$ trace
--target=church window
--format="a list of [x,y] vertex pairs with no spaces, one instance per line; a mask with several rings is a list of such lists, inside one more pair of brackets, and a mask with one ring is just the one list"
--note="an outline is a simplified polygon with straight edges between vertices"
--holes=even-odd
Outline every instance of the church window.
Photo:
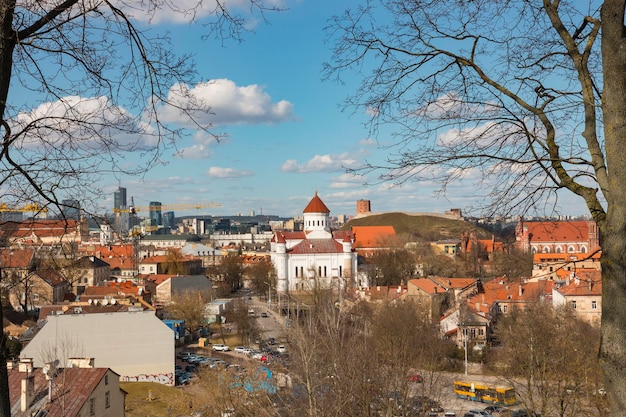
[[299,275],[299,273],[297,265],[295,268],[295,273],[296,279]]
[[321,277],[322,275],[322,270],[320,265],[318,268],[318,277]]
[[342,277],[342,267],[340,264],[339,269],[339,277]]
[[327,277],[327,268],[325,265],[323,269],[324,271],[324,277]]

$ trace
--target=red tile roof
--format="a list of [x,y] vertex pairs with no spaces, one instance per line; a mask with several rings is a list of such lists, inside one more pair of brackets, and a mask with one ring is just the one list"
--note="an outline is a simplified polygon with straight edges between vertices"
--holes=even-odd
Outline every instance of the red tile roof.
[[390,240],[396,236],[395,229],[391,226],[352,226],[351,230],[355,237],[354,247],[358,249],[363,248],[378,248],[389,247],[390,244]]
[[159,285],[169,279],[178,275],[174,274],[153,274],[145,277],[146,280],[153,282],[157,285]]
[[443,287],[449,289],[463,289],[472,285],[476,283],[477,280],[474,278],[448,278],[435,276],[429,278],[436,282]]
[[3,268],[28,268],[33,261],[35,250],[30,248],[5,248],[0,250],[0,266]]
[[326,253],[334,253],[343,252],[343,245],[333,239],[306,239],[298,244],[288,251],[291,254],[303,254]]
[[330,213],[330,211],[327,207],[319,197],[316,191],[315,195],[308,204],[303,211],[303,213]]
[[585,221],[526,221],[522,224],[528,228],[528,231],[531,236],[531,242],[549,242],[562,241],[566,242],[581,241],[587,241],[590,235],[589,226],[589,222]]
[[58,271],[51,269],[40,269],[33,272],[47,283],[53,287],[67,283],[66,279]]
[[420,278],[418,279],[411,279],[408,283],[420,289],[424,292],[430,295],[445,293],[446,289],[438,284],[432,280],[427,278]]
[[38,219],[20,222],[6,222],[2,224],[2,233],[14,238],[27,237],[33,235],[40,237],[51,237],[77,233],[79,231],[80,223],[76,220],[51,220]]

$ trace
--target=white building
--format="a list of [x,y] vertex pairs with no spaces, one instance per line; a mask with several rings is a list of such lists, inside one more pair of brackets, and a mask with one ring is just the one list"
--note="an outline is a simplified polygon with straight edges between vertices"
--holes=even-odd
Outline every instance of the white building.
[[348,231],[331,231],[330,227],[329,210],[316,193],[304,210],[304,230],[291,232],[285,231],[275,231],[271,240],[271,259],[277,273],[277,293],[284,293],[300,291],[310,291],[316,288],[341,288],[361,285],[357,278],[357,254],[353,249],[354,236]]
[[57,315],[48,315],[45,324],[20,353],[20,359],[31,358],[35,367],[42,367],[47,363],[57,360],[61,363],[61,367],[69,362],[71,358],[93,358],[95,368],[109,368],[120,375],[121,381],[156,382],[174,386],[175,343],[173,330],[156,317],[153,311],[143,311],[83,314],[78,309],[75,314]]

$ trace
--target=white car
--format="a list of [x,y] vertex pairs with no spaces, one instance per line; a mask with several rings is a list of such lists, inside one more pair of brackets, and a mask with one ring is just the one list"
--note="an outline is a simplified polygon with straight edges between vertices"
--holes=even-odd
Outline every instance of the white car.
[[243,352],[242,353],[246,355],[249,355],[253,353],[253,349],[248,348],[244,348]]
[[275,350],[279,353],[281,353],[281,354],[286,352],[286,347],[283,345],[279,345],[277,349]]
[[230,351],[230,347],[224,344],[215,344],[212,346],[212,350],[215,351]]
[[234,348],[234,352],[239,353],[243,353],[245,354],[247,349],[243,346],[237,346]]

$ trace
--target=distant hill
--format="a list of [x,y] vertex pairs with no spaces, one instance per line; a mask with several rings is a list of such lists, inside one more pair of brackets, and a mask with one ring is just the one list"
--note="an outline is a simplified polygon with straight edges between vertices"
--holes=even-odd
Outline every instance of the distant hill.
[[491,239],[492,233],[475,225],[475,224],[462,220],[458,220],[426,215],[410,215],[402,213],[383,213],[360,218],[352,219],[341,228],[343,230],[348,230],[353,226],[393,226],[397,235],[405,238],[410,241],[434,241],[448,239],[459,239],[463,232],[475,231],[479,239]]

